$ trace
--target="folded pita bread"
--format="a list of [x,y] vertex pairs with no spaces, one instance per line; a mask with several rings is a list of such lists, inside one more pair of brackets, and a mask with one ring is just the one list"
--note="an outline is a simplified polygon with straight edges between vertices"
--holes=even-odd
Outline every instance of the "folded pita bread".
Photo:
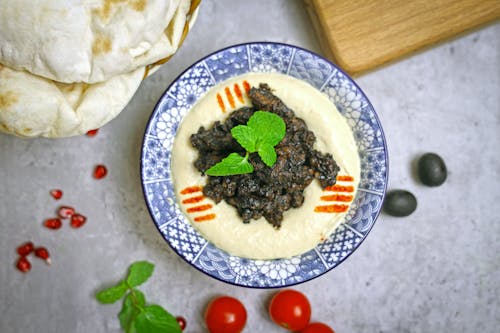
[[[144,77],[152,73],[176,51],[196,18],[198,1],[180,0],[163,1],[113,0],[87,1],[47,0],[36,2],[21,0],[0,0],[0,89],[0,131],[26,137],[42,136],[47,137],[64,137],[81,134],[91,129],[99,128],[112,119],[125,107],[136,91]],[[111,44],[96,42],[99,33],[108,36]],[[45,30],[45,35],[32,25],[40,26],[40,30]],[[93,38],[89,40],[89,30]],[[20,22],[27,24],[24,28]],[[28,18],[18,18],[24,15]]]
[[90,83],[101,82],[117,75],[129,72],[157,61],[175,52],[176,45],[169,40],[165,33],[166,26],[172,19],[177,11],[186,13],[191,2],[176,0],[46,0],[0,0],[1,7],[0,16],[0,63],[13,69],[24,70],[34,74],[64,83],[83,82]]
[[83,83],[67,84],[61,84],[31,74],[25,71],[17,71],[4,66],[0,71],[0,130],[20,136],[29,137],[37,136],[50,137],[64,137],[81,134],[91,129],[100,127],[116,116],[126,105],[134,94],[143,79],[145,69],[141,68],[129,73],[116,76],[102,83],[90,84]]

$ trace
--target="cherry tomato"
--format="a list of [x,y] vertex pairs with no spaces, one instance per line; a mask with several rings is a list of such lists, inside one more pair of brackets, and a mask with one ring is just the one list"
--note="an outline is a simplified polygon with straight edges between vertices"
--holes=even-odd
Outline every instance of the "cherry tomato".
[[311,323],[304,328],[298,333],[335,333],[334,330],[325,324],[318,322],[314,322],[316,323]]
[[232,297],[226,296],[222,296],[214,299],[209,303],[205,313],[205,322],[210,333],[238,333],[242,331],[246,323],[247,315],[246,309],[240,301]]
[[269,307],[269,314],[272,320],[279,325],[291,331],[298,331],[306,327],[310,320],[311,314],[311,309],[310,304],[306,296],[300,292],[292,289],[286,289],[288,290],[283,290],[275,294],[271,300]]

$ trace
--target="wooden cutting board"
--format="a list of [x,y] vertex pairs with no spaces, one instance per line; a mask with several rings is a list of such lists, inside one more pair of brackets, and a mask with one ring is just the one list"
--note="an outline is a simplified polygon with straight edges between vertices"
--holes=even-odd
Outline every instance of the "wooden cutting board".
[[306,6],[319,37],[325,55],[346,71],[352,75],[357,75],[410,54],[439,42],[469,31],[496,20],[500,19],[500,0],[306,0]]

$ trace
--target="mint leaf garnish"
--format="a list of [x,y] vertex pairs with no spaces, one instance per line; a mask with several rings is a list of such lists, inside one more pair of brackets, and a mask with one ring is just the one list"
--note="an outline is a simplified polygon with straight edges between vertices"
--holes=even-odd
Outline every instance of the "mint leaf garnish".
[[157,305],[150,305],[145,307],[143,312],[138,315],[135,320],[135,327],[138,332],[159,333],[163,333],[167,332],[172,333],[181,333],[181,329],[175,318],[161,307]]
[[277,156],[273,146],[269,144],[261,144],[258,149],[258,153],[261,159],[266,165],[270,167],[274,165],[277,159]]
[[232,153],[229,155],[220,162],[208,169],[205,173],[211,176],[225,176],[230,175],[250,173],[254,170],[253,166],[249,163],[248,158],[248,152],[246,156],[242,156],[236,153]]
[[250,118],[246,125],[239,125],[232,128],[231,133],[233,137],[246,151],[246,155],[242,156],[236,153],[232,153],[221,161],[204,172],[210,176],[226,176],[240,174],[251,173],[254,169],[252,165],[248,160],[250,153],[258,152],[261,159],[267,166],[271,167],[276,163],[277,157],[274,147],[283,139],[286,133],[286,124],[279,116],[273,113],[264,111],[256,111]]
[[96,294],[96,299],[101,303],[105,304],[109,304],[114,303],[123,297],[127,291],[128,290],[128,286],[125,281],[121,281],[120,283],[112,287],[105,289],[101,291]]
[[256,132],[251,127],[243,125],[239,125],[231,128],[231,134],[241,146],[251,153],[256,151],[256,143],[258,138]]
[[147,305],[145,297],[143,293],[133,287],[143,283],[151,276],[154,269],[154,265],[146,261],[140,261],[134,263],[130,266],[126,280],[123,280],[113,287],[105,289],[97,293],[96,297],[99,302],[107,304],[115,302],[124,296],[123,304],[118,316],[122,329],[127,333],[147,333],[164,332],[181,333],[181,329],[177,321],[174,316],[158,305]]
[[129,273],[127,278],[127,282],[130,287],[135,287],[145,282],[152,274],[154,269],[154,265],[146,261],[140,261],[132,264],[129,269]]
[[275,114],[270,112],[262,111],[256,111],[249,120],[247,124],[248,127],[252,128],[258,137],[260,142],[268,144],[274,147],[276,145],[283,139],[286,133],[286,125],[282,118]]

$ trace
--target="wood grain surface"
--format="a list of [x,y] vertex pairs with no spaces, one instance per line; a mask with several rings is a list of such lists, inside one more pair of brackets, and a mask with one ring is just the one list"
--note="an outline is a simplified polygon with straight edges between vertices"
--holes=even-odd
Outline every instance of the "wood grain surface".
[[306,6],[309,12],[326,56],[352,75],[357,75],[410,54],[417,51],[499,19],[500,15],[500,0],[360,0],[306,0]]

